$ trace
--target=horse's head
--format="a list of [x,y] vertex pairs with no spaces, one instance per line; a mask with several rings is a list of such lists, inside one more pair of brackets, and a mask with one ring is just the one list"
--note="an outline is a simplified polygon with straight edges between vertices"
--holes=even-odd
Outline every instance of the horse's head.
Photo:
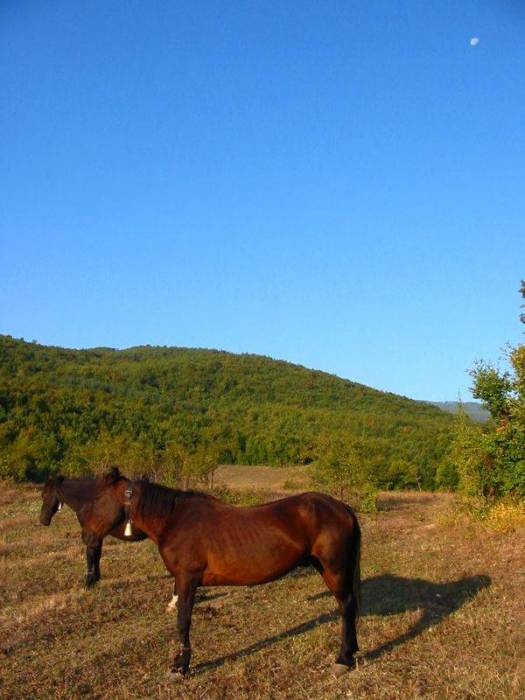
[[49,526],[54,515],[61,507],[61,501],[59,495],[59,488],[64,480],[64,476],[58,476],[48,480],[45,484],[42,490],[42,505],[40,515],[40,523],[47,526]]
[[117,466],[113,466],[101,477],[102,483],[102,489],[107,488],[111,488],[120,483],[128,480],[125,476],[121,474],[119,469]]
[[130,483],[129,479],[121,473],[118,467],[114,466],[98,479],[98,497],[100,502],[104,501],[107,505],[111,501],[121,507],[125,504],[126,500],[125,493],[126,489]]

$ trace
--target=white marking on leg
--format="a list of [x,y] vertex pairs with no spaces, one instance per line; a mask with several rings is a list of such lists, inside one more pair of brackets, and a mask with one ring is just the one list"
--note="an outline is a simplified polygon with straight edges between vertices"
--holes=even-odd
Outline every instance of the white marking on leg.
[[177,607],[178,595],[173,595],[171,600],[166,608],[167,612],[172,612]]

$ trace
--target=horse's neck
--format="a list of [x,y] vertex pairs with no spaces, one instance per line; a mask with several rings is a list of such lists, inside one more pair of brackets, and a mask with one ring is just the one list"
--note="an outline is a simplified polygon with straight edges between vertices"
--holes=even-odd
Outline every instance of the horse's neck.
[[90,485],[88,486],[84,483],[79,482],[75,480],[64,480],[60,486],[59,493],[59,499],[65,503],[76,512],[78,512],[86,502],[93,499],[94,495],[94,490]]
[[175,520],[179,518],[179,513],[176,502],[173,503],[172,507],[164,512],[160,509],[159,512],[148,512],[149,509],[141,507],[141,500],[143,493],[139,491],[137,504],[132,508],[131,517],[133,524],[147,534],[148,537],[158,544],[160,537],[167,526],[173,526]]
[[162,533],[166,526],[166,521],[158,518],[150,517],[146,518],[142,517],[140,513],[134,513],[131,518],[133,525],[144,533],[157,544]]

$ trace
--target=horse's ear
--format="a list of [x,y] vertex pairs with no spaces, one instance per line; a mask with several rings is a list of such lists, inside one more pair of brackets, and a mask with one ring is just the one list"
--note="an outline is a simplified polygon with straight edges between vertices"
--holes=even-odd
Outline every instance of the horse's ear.
[[104,480],[107,484],[112,484],[117,482],[121,477],[120,471],[119,471],[118,467],[112,467],[110,471],[105,474],[103,478]]
[[147,473],[143,473],[140,477],[140,480],[149,483],[150,481],[150,477]]
[[58,475],[54,478],[54,482],[56,486],[58,486],[64,482],[65,478],[66,477],[62,475]]

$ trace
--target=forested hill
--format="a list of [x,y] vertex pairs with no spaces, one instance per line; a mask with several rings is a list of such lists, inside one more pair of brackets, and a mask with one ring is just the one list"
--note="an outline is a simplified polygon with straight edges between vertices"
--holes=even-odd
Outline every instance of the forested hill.
[[366,465],[371,478],[380,486],[434,486],[436,469],[445,464],[453,418],[434,406],[377,390],[318,371],[256,355],[239,355],[212,350],[142,346],[118,351],[106,348],[76,350],[48,347],[0,335],[0,470],[18,478],[38,479],[59,469],[72,474],[89,470],[106,455],[137,467],[171,459],[175,450],[204,454],[211,451],[220,462],[255,464],[309,463],[335,438],[348,442]]

